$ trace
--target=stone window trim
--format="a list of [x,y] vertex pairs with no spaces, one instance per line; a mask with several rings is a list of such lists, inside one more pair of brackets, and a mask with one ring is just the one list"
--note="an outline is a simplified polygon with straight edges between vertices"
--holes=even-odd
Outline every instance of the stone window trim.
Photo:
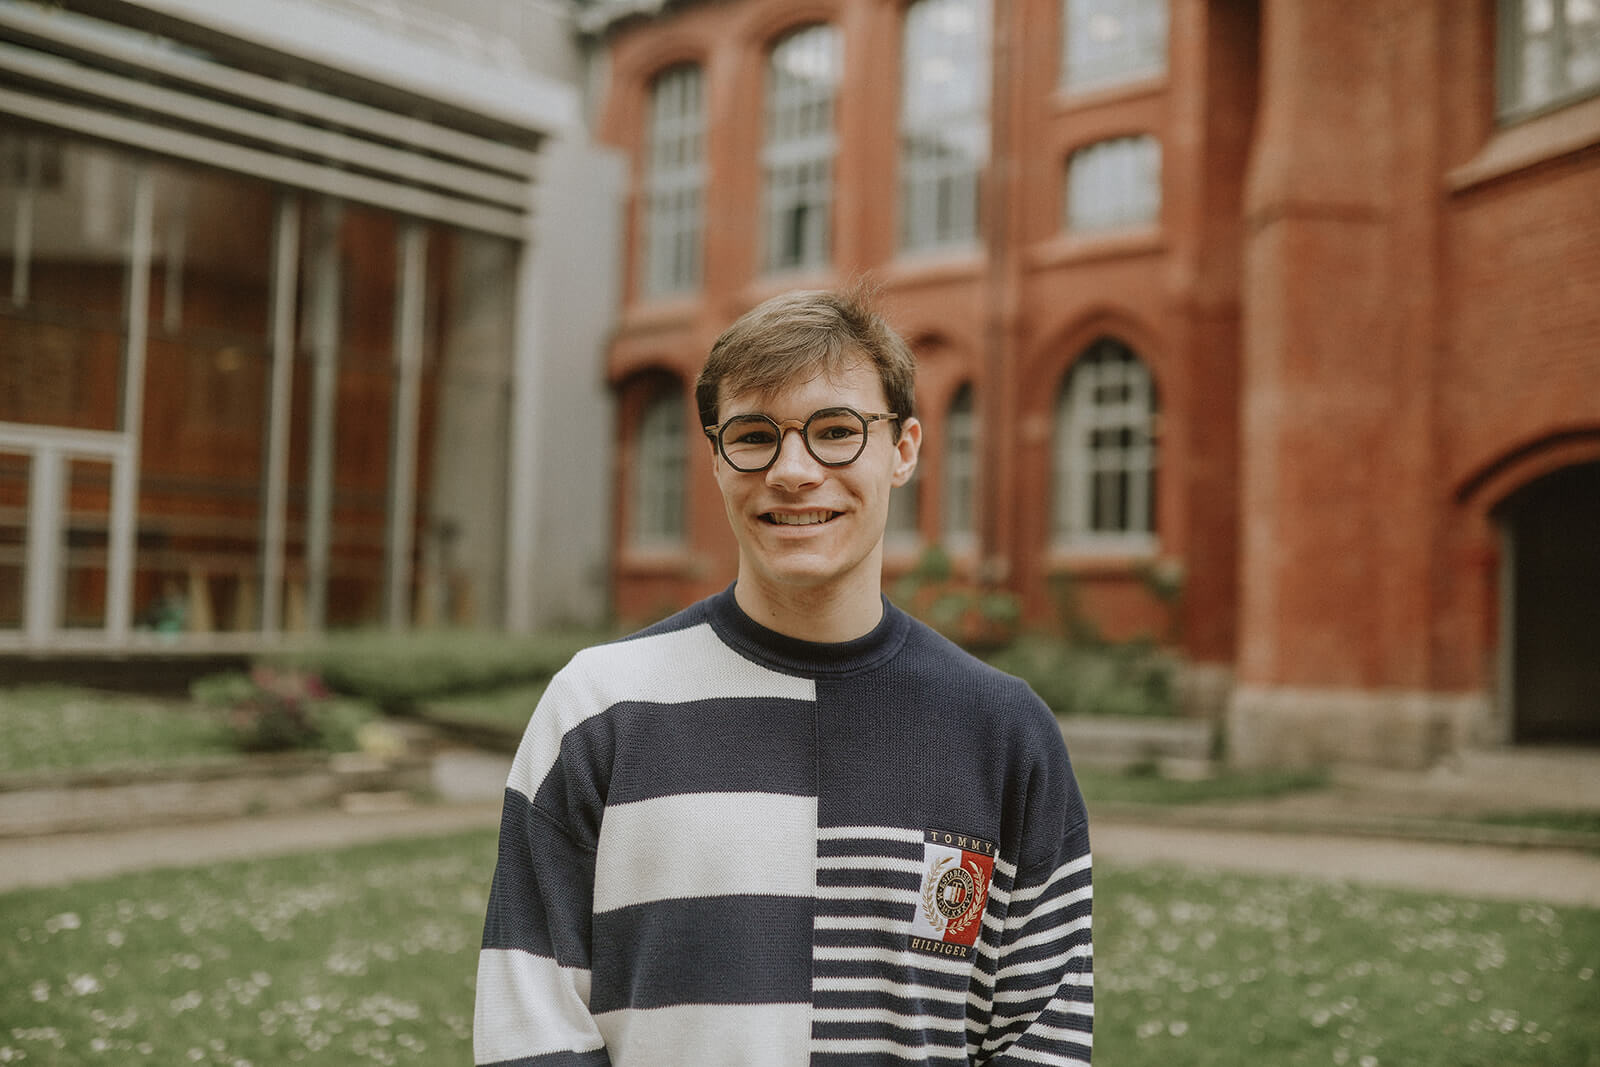
[[1458,193],[1566,156],[1600,145],[1600,93],[1591,98],[1550,111],[1503,128],[1493,134],[1475,158],[1446,172],[1446,184],[1451,191]]

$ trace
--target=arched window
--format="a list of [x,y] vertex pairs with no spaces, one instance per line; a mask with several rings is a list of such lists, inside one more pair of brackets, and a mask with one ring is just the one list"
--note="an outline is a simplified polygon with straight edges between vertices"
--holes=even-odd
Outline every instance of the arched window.
[[1156,76],[1166,70],[1168,27],[1168,0],[1065,0],[1063,7],[1062,84],[1069,92],[1095,89]]
[[834,102],[839,76],[838,35],[831,26],[815,25],[788,34],[772,50],[769,61],[766,94],[766,131],[763,155],[764,185],[764,266],[768,272],[821,267],[829,263],[833,164],[835,152]]
[[989,72],[990,0],[917,0],[905,13],[900,133],[900,248],[909,252],[970,244],[978,238],[978,177],[987,157],[989,140]]
[[1066,378],[1057,406],[1054,469],[1053,538],[1060,547],[1101,549],[1147,552],[1155,548],[1157,398],[1149,372],[1137,355],[1125,344],[1107,337],[1095,341],[1078,359]]
[[1074,151],[1068,161],[1064,215],[1067,228],[1074,232],[1095,232],[1156,224],[1159,219],[1161,203],[1161,143],[1148,134],[1101,141]]
[[705,119],[701,69],[694,65],[680,65],[658,75],[652,88],[643,207],[644,291],[653,296],[694,290],[700,283],[704,177]]
[[977,448],[977,423],[971,386],[963,386],[956,394],[947,412],[943,442],[944,448],[942,537],[947,547],[954,550],[970,549],[976,538],[975,506],[978,463]]
[[663,383],[657,385],[643,402],[636,427],[629,492],[630,542],[635,547],[651,549],[678,547],[684,541],[687,450],[684,415],[684,398],[681,386]]

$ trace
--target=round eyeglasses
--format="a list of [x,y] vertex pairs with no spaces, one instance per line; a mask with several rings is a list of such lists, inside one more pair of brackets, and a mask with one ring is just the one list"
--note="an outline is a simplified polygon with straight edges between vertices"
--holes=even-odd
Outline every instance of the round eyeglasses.
[[784,433],[791,429],[799,430],[806,449],[817,462],[828,467],[842,467],[854,462],[866,448],[869,424],[877,421],[899,419],[898,413],[860,412],[848,407],[831,407],[818,410],[803,421],[796,419],[778,421],[759,413],[734,415],[719,426],[703,426],[705,434],[715,442],[724,459],[736,470],[742,472],[760,472],[772,466],[779,454]]

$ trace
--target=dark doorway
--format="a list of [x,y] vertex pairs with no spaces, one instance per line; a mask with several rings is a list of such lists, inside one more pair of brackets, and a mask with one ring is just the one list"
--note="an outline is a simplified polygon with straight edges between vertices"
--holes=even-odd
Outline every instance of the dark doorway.
[[1568,467],[1531,483],[1508,498],[1500,510],[1508,540],[1510,602],[1505,637],[1510,643],[1511,691],[1515,741],[1524,742],[1600,743],[1600,462]]

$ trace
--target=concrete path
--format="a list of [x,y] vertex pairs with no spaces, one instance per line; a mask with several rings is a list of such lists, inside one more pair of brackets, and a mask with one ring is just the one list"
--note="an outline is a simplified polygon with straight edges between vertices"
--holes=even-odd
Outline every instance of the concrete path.
[[33,886],[53,886],[147,869],[204,865],[216,862],[341,847],[371,841],[438,834],[497,826],[501,808],[499,801],[417,806],[365,811],[324,810],[111,832],[69,834],[0,840],[0,891]]
[[1189,867],[1321,878],[1383,887],[1447,893],[1474,898],[1536,901],[1559,905],[1600,908],[1600,855],[1575,850],[1472,845],[1319,833],[1272,832],[1169,826],[1103,819],[1091,822],[1092,847],[1097,864],[1124,865],[1163,862]]

